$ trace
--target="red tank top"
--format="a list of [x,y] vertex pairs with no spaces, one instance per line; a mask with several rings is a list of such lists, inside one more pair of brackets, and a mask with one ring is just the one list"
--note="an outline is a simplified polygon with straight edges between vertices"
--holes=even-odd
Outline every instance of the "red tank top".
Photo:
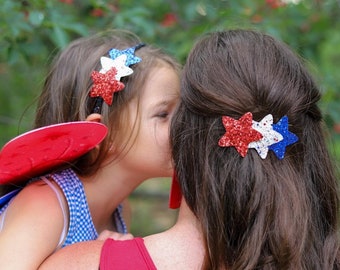
[[100,270],[113,270],[111,269],[120,270],[134,269],[143,270],[155,270],[157,269],[152,260],[144,244],[144,240],[141,238],[135,238],[131,240],[119,241],[111,239],[107,239],[104,244],[102,248],[100,262]]

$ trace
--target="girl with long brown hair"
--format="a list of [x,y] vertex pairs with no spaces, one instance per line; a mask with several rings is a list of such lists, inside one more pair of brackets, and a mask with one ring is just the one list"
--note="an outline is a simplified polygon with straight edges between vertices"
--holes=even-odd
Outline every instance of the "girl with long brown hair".
[[[39,132],[44,127],[67,126],[68,122],[89,121],[99,122],[107,127],[107,135],[101,143],[80,157],[52,168],[43,175],[34,175],[34,179],[25,179],[25,175],[18,175],[26,180],[19,183],[23,187],[18,194],[0,209],[0,253],[1,269],[37,269],[44,259],[58,249],[77,242],[97,239],[98,235],[106,229],[126,234],[128,230],[122,209],[123,202],[132,191],[145,180],[150,178],[171,176],[173,170],[169,145],[169,126],[171,117],[178,99],[180,67],[174,59],[157,48],[142,44],[139,38],[130,32],[114,30],[75,40],[55,58],[46,79],[38,104],[35,125]],[[53,150],[57,147],[53,141],[63,135],[63,131],[57,129],[50,137]],[[93,133],[89,130],[83,130],[81,135],[85,138]],[[73,137],[67,133],[66,138],[72,141]],[[27,157],[33,164],[35,159]],[[50,145],[45,145],[48,150]]]
[[[300,59],[284,44],[266,34],[249,30],[232,30],[212,33],[205,36],[191,50],[184,68],[181,85],[180,102],[172,120],[170,134],[174,164],[178,179],[174,178],[173,199],[179,199],[179,189],[183,196],[181,201],[178,220],[172,228],[162,233],[125,241],[108,240],[77,244],[66,248],[52,256],[44,266],[48,269],[58,266],[68,269],[97,269],[100,263],[100,269],[226,269],[230,270],[273,269],[339,269],[339,206],[338,183],[325,140],[323,118],[317,103],[320,99],[320,91]],[[179,201],[173,200],[170,204],[174,205]]]

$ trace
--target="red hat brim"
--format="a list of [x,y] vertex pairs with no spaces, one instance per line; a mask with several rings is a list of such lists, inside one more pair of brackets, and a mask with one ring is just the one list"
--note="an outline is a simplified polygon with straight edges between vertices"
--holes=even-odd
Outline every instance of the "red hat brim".
[[107,127],[101,123],[85,121],[77,121],[52,125],[32,130],[16,137],[4,145],[0,153],[0,184],[15,183],[29,179],[63,164],[71,161],[81,156],[96,146],[104,139],[107,134]]

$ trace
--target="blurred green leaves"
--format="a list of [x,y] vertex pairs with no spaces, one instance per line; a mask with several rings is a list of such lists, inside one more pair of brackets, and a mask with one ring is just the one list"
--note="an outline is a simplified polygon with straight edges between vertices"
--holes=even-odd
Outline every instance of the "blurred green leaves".
[[140,36],[145,42],[157,45],[174,55],[183,63],[188,52],[197,38],[206,32],[228,28],[245,27],[263,30],[287,43],[307,60],[311,71],[314,73],[324,93],[321,106],[326,117],[328,127],[336,146],[340,148],[340,134],[336,133],[334,126],[340,123],[340,76],[337,70],[340,64],[340,7],[339,0],[300,0],[295,4],[287,0],[186,0],[147,0],[143,1],[127,0],[20,0],[0,0],[0,103],[0,145],[21,132],[30,128],[34,111],[34,99],[39,93],[47,66],[54,54],[75,38],[111,28],[117,28],[129,30]]

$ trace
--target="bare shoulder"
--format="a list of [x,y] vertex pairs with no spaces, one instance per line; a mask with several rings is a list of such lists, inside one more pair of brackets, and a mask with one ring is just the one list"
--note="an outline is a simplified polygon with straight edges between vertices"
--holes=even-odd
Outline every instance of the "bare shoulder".
[[144,242],[147,249],[154,263],[158,269],[165,269],[163,270],[172,269],[200,269],[203,261],[204,253],[204,248],[201,242],[197,241],[197,238],[188,233],[187,235],[186,235],[179,231],[173,230],[173,228],[169,230],[162,233],[149,236],[144,238]]
[[74,270],[81,269],[98,269],[99,265],[101,251],[104,241],[89,241],[73,244],[61,249],[53,254],[48,258],[44,262],[40,267],[39,270],[60,269],[66,270],[70,269]]
[[45,182],[41,181],[37,181],[30,184],[21,191],[15,198],[9,208],[9,212],[13,212],[20,211],[20,214],[28,213],[32,215],[44,216],[43,213],[48,213],[48,217],[60,217],[61,211],[60,204],[55,192]]
[[144,238],[144,243],[153,261],[157,268],[162,269],[170,269],[178,262],[175,262],[179,259],[178,254],[178,248],[176,239],[172,238],[170,233],[166,232],[162,232],[162,233],[151,235]]
[[[38,265],[55,250],[58,244],[64,223],[63,219],[63,214],[57,197],[54,191],[42,181],[37,181],[24,188],[13,200],[7,210],[0,237],[0,258],[3,264],[13,267],[10,269],[23,269],[23,265],[36,269]],[[17,260],[13,254],[20,254],[21,260]],[[15,237],[16,241],[12,241]]]

